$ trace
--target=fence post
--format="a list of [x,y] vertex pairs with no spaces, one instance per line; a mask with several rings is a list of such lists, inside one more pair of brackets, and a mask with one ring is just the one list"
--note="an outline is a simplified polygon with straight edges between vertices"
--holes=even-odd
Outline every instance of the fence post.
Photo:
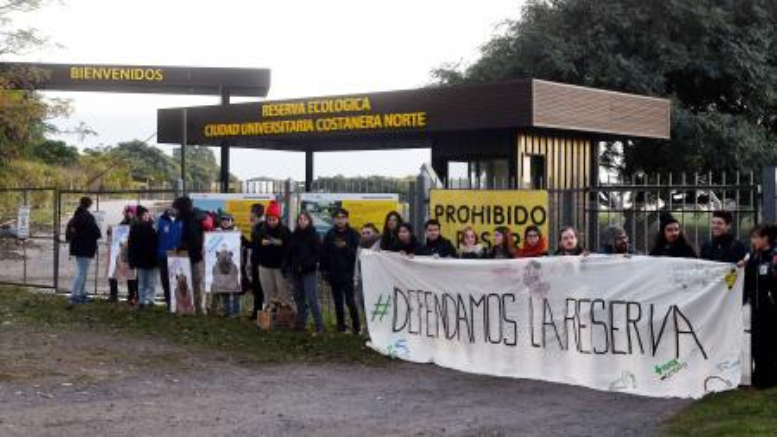
[[61,217],[61,193],[58,188],[54,188],[53,194],[55,198],[54,201],[54,254],[53,279],[54,291],[55,293],[59,291],[59,278],[60,256],[60,239]]
[[777,203],[777,167],[773,166],[769,166],[764,168],[762,172],[762,185],[761,189],[763,206],[762,210],[763,212],[762,221],[772,222],[777,220],[777,208],[775,204]]
[[413,211],[411,214],[412,220],[411,222],[416,233],[419,238],[422,237],[422,229],[426,214],[426,206],[428,199],[429,191],[426,183],[427,177],[426,179],[422,173],[416,177],[414,201],[412,205]]

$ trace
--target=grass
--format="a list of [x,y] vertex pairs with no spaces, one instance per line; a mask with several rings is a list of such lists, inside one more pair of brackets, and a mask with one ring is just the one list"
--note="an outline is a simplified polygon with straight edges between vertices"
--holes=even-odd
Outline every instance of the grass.
[[777,436],[777,388],[766,390],[757,390],[749,388],[743,388],[737,390],[714,394],[708,396],[701,400],[696,402],[670,419],[664,426],[660,434],[670,436]]
[[55,332],[62,330],[108,332],[112,335],[146,338],[159,338],[177,345],[225,353],[242,362],[269,363],[292,362],[349,362],[376,365],[387,364],[389,360],[367,348],[365,339],[358,336],[340,334],[329,332],[314,338],[309,333],[285,331],[259,331],[252,322],[245,318],[229,319],[218,316],[179,316],[165,312],[161,307],[139,312],[124,304],[111,304],[104,301],[95,301],[89,304],[69,308],[65,297],[13,288],[0,288],[0,324],[7,325],[21,324]]

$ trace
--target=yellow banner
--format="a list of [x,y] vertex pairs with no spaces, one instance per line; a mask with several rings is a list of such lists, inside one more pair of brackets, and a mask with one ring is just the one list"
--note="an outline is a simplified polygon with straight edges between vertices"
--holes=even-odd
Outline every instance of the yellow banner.
[[499,226],[507,226],[513,234],[514,241],[517,246],[521,245],[525,228],[530,225],[538,226],[547,240],[549,216],[547,191],[533,190],[500,190],[496,191],[476,190],[432,190],[430,196],[430,217],[440,221],[443,235],[448,238],[457,246],[461,231],[469,226],[474,229],[480,242],[490,246],[494,229]]
[[381,231],[387,214],[392,211],[399,211],[399,202],[391,200],[343,200],[342,207],[349,211],[349,222],[354,229],[360,230],[363,225],[368,223],[372,223]]

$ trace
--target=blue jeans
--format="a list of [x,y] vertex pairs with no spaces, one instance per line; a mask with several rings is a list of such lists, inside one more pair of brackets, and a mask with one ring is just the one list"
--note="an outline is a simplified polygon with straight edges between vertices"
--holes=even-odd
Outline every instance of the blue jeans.
[[298,329],[305,329],[307,323],[308,307],[309,307],[313,317],[316,332],[320,332],[324,331],[322,314],[317,295],[317,282],[316,271],[302,275],[294,274],[291,275],[292,284],[294,289],[294,296],[297,308],[297,317],[296,324]]
[[76,257],[75,261],[76,263],[76,274],[73,282],[70,300],[70,302],[75,304],[87,302],[86,283],[89,269],[92,258],[86,257]]
[[141,305],[153,305],[155,301],[156,283],[159,274],[158,268],[146,269],[137,268],[139,303]]
[[221,302],[222,310],[224,315],[231,317],[238,316],[240,313],[240,304],[241,296],[236,293],[222,293],[218,295]]

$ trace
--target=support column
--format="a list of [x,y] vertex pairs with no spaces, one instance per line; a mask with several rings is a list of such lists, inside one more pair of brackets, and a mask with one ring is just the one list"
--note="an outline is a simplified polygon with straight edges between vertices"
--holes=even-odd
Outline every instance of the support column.
[[309,150],[305,152],[305,191],[310,193],[314,177],[314,152]]
[[773,166],[764,167],[762,171],[762,198],[763,212],[760,222],[771,222],[777,220],[777,168]]
[[[220,157],[221,161],[220,170],[220,189],[221,193],[228,193],[230,186],[230,146],[227,140],[223,140],[220,144]],[[222,88],[221,97],[221,105],[224,106],[229,105],[230,101],[230,93],[228,88]]]
[[186,147],[188,140],[187,123],[188,125],[187,110],[185,107],[182,111],[181,139],[182,137],[180,153],[180,177],[178,190],[180,191],[177,195],[186,195]]

